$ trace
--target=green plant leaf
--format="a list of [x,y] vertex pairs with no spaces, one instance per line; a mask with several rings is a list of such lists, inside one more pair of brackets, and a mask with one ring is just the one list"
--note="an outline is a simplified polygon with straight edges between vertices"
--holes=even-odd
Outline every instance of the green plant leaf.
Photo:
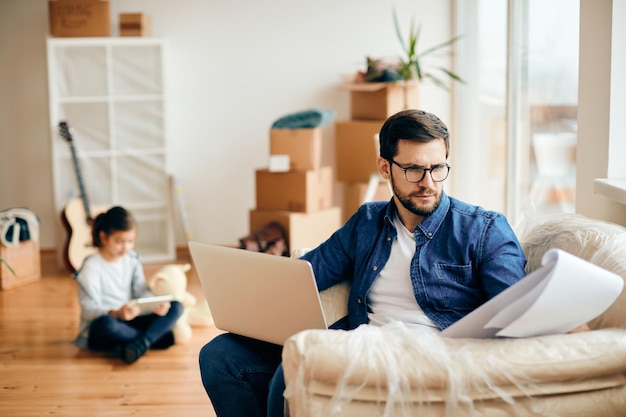
[[1,257],[0,256],[0,261],[6,265],[6,266],[13,275],[15,276],[15,272],[14,271],[8,263]]
[[[443,81],[427,71],[421,60],[423,58],[436,52],[445,52],[449,57],[454,55],[453,51],[445,50],[461,39],[462,35],[456,36],[446,41],[429,48],[419,54],[418,49],[418,44],[421,30],[421,26],[415,23],[414,17],[411,18],[410,25],[406,42],[401,29],[397,13],[394,7],[392,11],[395,32],[400,43],[405,56],[401,58],[401,62],[398,68],[398,73],[403,79],[408,80],[415,77],[419,80],[426,78],[432,80],[434,84],[447,90],[448,89]],[[464,82],[460,76],[447,69],[440,67],[434,68],[455,81]]]
[[423,57],[443,48],[450,46],[456,42],[461,38],[462,38],[462,35],[458,35],[445,42],[439,44],[432,47],[421,53],[420,52],[420,57]]
[[452,72],[445,68],[441,67],[437,67],[439,70],[445,73],[451,78],[461,83],[465,83],[465,81],[456,74]]
[[408,51],[402,35],[401,31],[397,17],[397,14],[394,7],[393,12],[394,25],[396,33],[396,34],[399,40],[404,53],[408,55],[409,53]]
[[420,80],[423,78],[423,75],[420,63],[419,64],[419,60],[414,60],[413,63],[413,67],[415,68],[415,72],[417,76],[417,79]]
[[433,83],[439,87],[444,89],[448,91],[449,90],[447,85],[442,81],[438,78],[429,73],[430,74],[425,74],[425,78],[429,78]]

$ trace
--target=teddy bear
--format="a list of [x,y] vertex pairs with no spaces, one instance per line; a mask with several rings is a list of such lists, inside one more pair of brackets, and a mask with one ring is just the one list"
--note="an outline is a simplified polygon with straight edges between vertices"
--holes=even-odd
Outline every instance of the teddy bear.
[[[190,270],[191,264],[169,264],[162,267],[158,270],[147,280],[147,284],[152,293],[156,295],[171,295],[184,306],[184,311],[173,329],[175,343],[179,344],[183,344],[189,341],[192,336],[192,331],[191,324],[206,325],[212,324],[210,312],[197,303],[195,296],[187,291],[187,279],[186,272]],[[193,324],[189,321],[191,316]]]

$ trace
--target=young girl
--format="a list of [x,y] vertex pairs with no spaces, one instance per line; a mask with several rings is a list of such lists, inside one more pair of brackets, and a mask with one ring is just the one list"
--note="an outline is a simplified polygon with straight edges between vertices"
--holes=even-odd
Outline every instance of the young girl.
[[98,249],[96,253],[87,257],[77,274],[78,296],[82,311],[79,334],[76,340],[78,346],[94,350],[113,350],[118,358],[129,364],[135,362],[151,347],[165,349],[174,343],[173,334],[171,330],[183,311],[183,305],[176,301],[162,303],[150,314],[140,315],[140,308],[130,301],[134,299],[153,295],[147,287],[142,267],[137,254],[133,251],[136,235],[136,224],[131,214],[123,207],[113,207],[95,218],[92,229],[93,244]]

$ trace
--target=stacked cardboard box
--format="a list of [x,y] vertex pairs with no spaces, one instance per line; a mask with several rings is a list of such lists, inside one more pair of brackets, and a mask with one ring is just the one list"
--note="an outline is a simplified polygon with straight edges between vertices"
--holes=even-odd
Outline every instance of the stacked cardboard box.
[[[351,120],[337,121],[335,125],[335,152],[337,171],[337,180],[343,183],[344,189],[343,214],[342,218],[344,222],[353,214],[363,201],[368,184],[373,174],[378,172],[377,166],[378,148],[376,136],[386,119],[390,116],[406,108],[417,108],[417,84],[407,83],[356,83],[343,85],[342,88],[350,92],[350,110]],[[387,200],[392,196],[386,183],[382,181],[378,186],[373,200]]]
[[322,165],[322,128],[287,129],[270,129],[270,157],[286,156],[290,163],[285,169],[277,170],[270,164],[268,168],[260,169],[255,171],[256,189],[256,207],[249,212],[250,234],[272,222],[278,222],[287,232],[287,243],[290,251],[301,248],[313,248],[321,243],[340,227],[341,215],[340,207],[333,205],[333,189],[334,177],[332,167]]

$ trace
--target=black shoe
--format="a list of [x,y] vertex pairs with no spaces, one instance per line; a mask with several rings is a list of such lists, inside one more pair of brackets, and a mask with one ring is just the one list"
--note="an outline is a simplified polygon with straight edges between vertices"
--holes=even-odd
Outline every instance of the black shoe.
[[146,353],[150,346],[147,340],[143,338],[138,338],[124,345],[117,346],[115,350],[116,356],[128,364],[131,364],[135,362],[142,356]]
[[150,346],[151,349],[156,349],[163,350],[168,348],[172,346],[175,342],[175,340],[174,335],[172,331],[169,331],[166,333],[159,339]]

